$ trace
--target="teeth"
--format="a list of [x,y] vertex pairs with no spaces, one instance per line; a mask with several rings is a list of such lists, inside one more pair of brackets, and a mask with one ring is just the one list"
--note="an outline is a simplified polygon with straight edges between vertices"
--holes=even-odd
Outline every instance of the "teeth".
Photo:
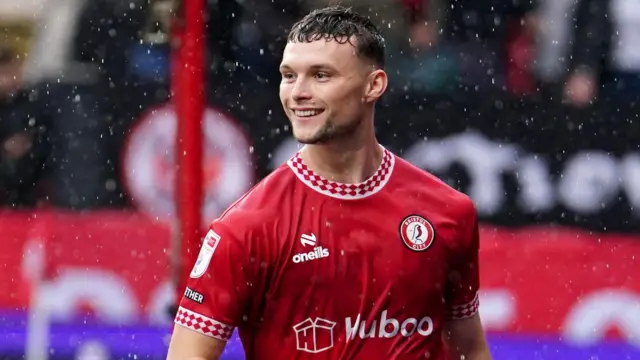
[[324,110],[294,110],[294,114],[299,117],[307,117],[314,116],[319,114]]

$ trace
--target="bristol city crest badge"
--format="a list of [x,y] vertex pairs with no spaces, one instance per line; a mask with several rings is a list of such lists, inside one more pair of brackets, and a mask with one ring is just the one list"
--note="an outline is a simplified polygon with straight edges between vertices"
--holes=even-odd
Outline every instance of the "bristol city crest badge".
[[411,250],[419,252],[427,250],[433,243],[435,238],[435,231],[433,225],[423,217],[416,215],[410,215],[406,217],[401,221],[399,232],[404,244]]

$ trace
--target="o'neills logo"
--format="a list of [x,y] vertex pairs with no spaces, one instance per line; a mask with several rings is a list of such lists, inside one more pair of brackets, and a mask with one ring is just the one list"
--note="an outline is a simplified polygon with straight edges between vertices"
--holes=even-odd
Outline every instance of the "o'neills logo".
[[301,253],[294,255],[292,259],[294,263],[301,263],[317,259],[325,258],[329,256],[329,250],[320,246],[313,248],[313,251],[306,253]]
[[[129,195],[137,207],[155,217],[167,220],[175,218],[175,202],[174,198],[176,173],[176,142],[177,120],[173,107],[168,104],[152,110],[142,117],[133,128],[126,141],[123,154],[123,181]],[[205,111],[203,125],[203,185],[204,193],[202,214],[203,220],[208,221],[218,216],[221,212],[250,188],[254,181],[254,172],[250,150],[251,145],[246,135],[233,119],[214,109],[210,108]]]

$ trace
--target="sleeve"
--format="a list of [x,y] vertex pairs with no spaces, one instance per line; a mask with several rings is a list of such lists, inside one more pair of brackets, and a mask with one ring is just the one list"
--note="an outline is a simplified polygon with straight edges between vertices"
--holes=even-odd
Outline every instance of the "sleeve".
[[460,241],[451,264],[446,286],[445,297],[446,312],[445,318],[449,320],[456,320],[468,318],[478,313],[479,303],[478,293],[479,287],[479,236],[476,210],[469,199],[469,204],[466,208],[460,224],[460,230],[461,236]]
[[180,302],[176,317],[175,323],[205,335],[225,341],[231,337],[234,329],[247,319],[247,313],[255,296],[254,284],[259,282],[260,272],[260,267],[256,265],[256,249],[252,248],[251,241],[247,239],[252,234],[242,233],[237,226],[225,227],[220,221],[216,221],[211,226],[203,241],[202,246],[195,264],[190,274],[184,294]]

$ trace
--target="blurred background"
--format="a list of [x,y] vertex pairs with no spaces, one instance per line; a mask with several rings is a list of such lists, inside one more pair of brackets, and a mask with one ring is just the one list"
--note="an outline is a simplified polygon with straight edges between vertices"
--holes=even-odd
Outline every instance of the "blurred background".
[[[328,0],[200,0],[203,36],[172,36],[172,29],[191,26],[177,2],[159,0],[0,0],[0,294],[0,359],[164,359],[172,323],[171,309],[177,292],[175,264],[184,250],[184,215],[176,210],[177,189],[202,198],[201,219],[205,225],[249,188],[294,153],[299,145],[293,140],[278,99],[278,65],[289,26],[309,10],[333,2]],[[383,145],[473,197],[481,219],[481,312],[495,359],[586,360],[640,359],[640,3],[636,0],[342,0],[344,4],[370,15],[385,31],[391,87],[378,108],[376,127]],[[202,150],[191,159],[202,163],[202,191],[189,192],[189,184],[176,156],[189,140],[180,126],[186,108],[201,102],[207,107],[202,118]],[[201,62],[180,55],[184,46],[204,48]],[[229,344],[224,359],[242,359],[241,346],[236,339]]]

